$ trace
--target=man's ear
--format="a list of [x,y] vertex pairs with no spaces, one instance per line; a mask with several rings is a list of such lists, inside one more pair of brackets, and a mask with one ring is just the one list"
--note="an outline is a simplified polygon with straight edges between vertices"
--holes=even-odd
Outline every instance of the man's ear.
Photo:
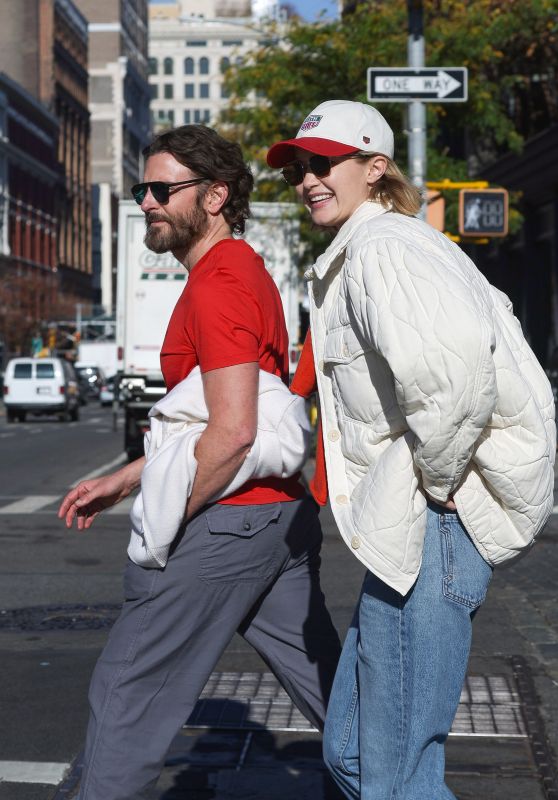
[[382,155],[378,155],[371,158],[368,164],[367,183],[371,186],[375,183],[385,174],[387,167],[387,160],[385,156]]
[[228,198],[229,194],[229,188],[225,182],[215,182],[210,185],[205,194],[204,199],[204,205],[206,210],[211,214],[216,216],[220,213]]

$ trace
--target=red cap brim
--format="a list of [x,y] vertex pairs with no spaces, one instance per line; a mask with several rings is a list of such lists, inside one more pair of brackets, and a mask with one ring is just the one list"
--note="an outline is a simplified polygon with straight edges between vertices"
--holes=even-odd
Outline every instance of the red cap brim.
[[267,162],[270,167],[275,168],[279,168],[290,162],[295,160],[295,148],[303,149],[319,155],[335,157],[347,155],[358,152],[358,148],[330,140],[316,137],[301,137],[276,143],[270,149],[267,154]]

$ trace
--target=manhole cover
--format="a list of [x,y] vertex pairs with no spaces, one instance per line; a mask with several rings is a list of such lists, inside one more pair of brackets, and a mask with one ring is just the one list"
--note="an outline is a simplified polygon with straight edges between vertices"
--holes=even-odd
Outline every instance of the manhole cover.
[[0,610],[0,630],[9,631],[32,631],[108,629],[113,625],[119,613],[121,606],[108,604],[92,605],[71,605],[41,606],[8,610],[4,609]]

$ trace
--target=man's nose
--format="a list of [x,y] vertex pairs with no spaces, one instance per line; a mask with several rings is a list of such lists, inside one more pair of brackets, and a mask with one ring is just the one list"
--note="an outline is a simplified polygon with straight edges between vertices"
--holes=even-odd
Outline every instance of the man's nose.
[[160,205],[155,199],[153,195],[150,187],[148,187],[144,198],[142,202],[140,207],[143,212],[146,213],[160,207]]

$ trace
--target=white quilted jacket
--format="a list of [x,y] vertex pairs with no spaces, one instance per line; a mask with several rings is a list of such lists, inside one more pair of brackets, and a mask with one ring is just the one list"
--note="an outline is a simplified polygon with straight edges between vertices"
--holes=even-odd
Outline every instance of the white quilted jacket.
[[322,416],[330,501],[342,537],[365,566],[402,594],[408,593],[419,573],[426,520],[426,501],[423,489],[442,503],[452,493],[461,519],[482,556],[491,564],[503,562],[530,545],[552,511],[556,434],[553,396],[548,380],[525,340],[507,297],[489,284],[463,251],[442,234],[419,220],[387,211],[377,203],[366,202],[353,214],[309,272],[312,334]]

